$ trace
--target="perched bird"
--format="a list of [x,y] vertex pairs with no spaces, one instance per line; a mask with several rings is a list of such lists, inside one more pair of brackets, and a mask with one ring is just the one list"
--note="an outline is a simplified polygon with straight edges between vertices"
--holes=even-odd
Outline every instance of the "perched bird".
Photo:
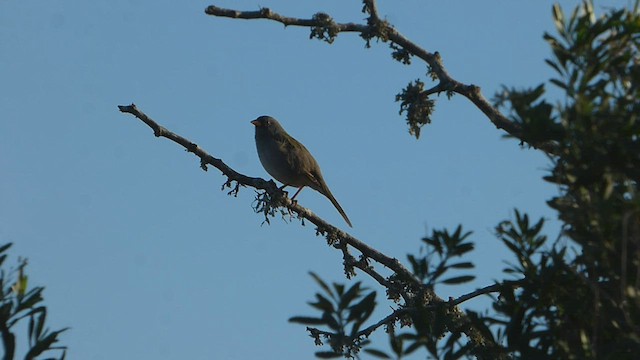
[[263,166],[268,173],[284,185],[299,188],[291,199],[295,198],[305,186],[309,187],[317,191],[329,199],[350,227],[353,227],[346,214],[329,189],[323,177],[318,164],[307,148],[287,133],[277,120],[269,116],[261,116],[251,122],[255,127],[255,138],[258,155]]

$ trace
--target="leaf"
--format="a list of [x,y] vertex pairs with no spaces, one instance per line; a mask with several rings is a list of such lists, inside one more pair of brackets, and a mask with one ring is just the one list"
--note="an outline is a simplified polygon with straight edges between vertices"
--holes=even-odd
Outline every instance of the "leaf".
[[29,318],[28,329],[28,333],[30,338],[37,338],[37,337],[34,332],[34,316],[30,316]]
[[313,272],[309,272],[310,275],[316,282],[326,293],[330,295],[330,297],[334,298],[334,295],[330,288],[318,275]]
[[12,243],[8,243],[6,244],[5,244],[1,246],[0,247],[0,253],[2,253],[8,249],[12,246]]
[[25,359],[33,359],[44,352],[51,349],[51,347],[54,343],[58,341],[58,335],[65,331],[69,328],[65,328],[60,330],[52,332],[41,339],[32,347],[29,350],[25,356]]
[[560,75],[561,75],[562,77],[563,73],[559,66],[554,62],[548,59],[545,59],[545,62],[551,67]]
[[560,88],[566,91],[568,90],[568,86],[561,81],[557,79],[550,79],[549,81]]
[[458,276],[443,280],[442,283],[449,284],[456,284],[463,283],[471,281],[476,277],[472,275],[466,275],[464,276]]
[[16,313],[26,309],[31,308],[35,305],[43,300],[42,294],[41,294],[44,289],[43,287],[37,287],[26,293],[19,303],[16,309]]
[[471,311],[467,311],[467,315],[472,324],[474,328],[482,333],[487,341],[493,341],[494,337],[493,334],[485,322],[487,319],[479,317],[478,313]]
[[18,278],[12,287],[12,291],[16,294],[19,299],[23,297],[25,294],[27,290],[28,284],[28,276],[23,274],[21,270],[19,275]]
[[316,357],[326,359],[334,358],[338,358],[342,357],[342,354],[340,353],[335,352],[331,351],[323,351],[319,352],[316,352],[315,355]]
[[329,313],[325,312],[322,317],[323,320],[326,325],[333,330],[338,331],[338,330],[342,330],[341,327],[336,319]]
[[373,349],[364,349],[364,353],[365,352],[377,358],[384,359],[392,359],[391,357],[384,352],[379,350]]
[[397,356],[399,359],[403,354],[403,339],[398,337],[392,336],[390,336],[390,345],[393,351]]
[[473,251],[475,246],[474,243],[463,243],[458,245],[451,251],[452,255],[460,256],[468,252]]
[[564,33],[564,21],[565,23],[564,15],[562,9],[559,4],[554,4],[552,8],[553,13],[554,23],[559,34],[560,33]]
[[376,292],[371,292],[366,296],[358,303],[350,307],[350,313],[347,321],[358,320],[361,322],[365,321],[369,317],[373,311],[375,307],[375,302]]
[[317,301],[314,303],[309,303],[311,306],[323,311],[328,312],[334,312],[335,310],[333,305],[327,298],[322,295],[318,293],[316,293],[316,297]]
[[348,307],[353,300],[359,296],[361,292],[360,287],[361,282],[357,282],[343,294],[340,299],[338,308],[340,309],[344,309]]
[[292,317],[287,321],[294,323],[298,323],[306,325],[322,325],[326,324],[326,321],[320,318],[309,317],[299,316],[295,316],[297,317]]
[[34,338],[39,338],[42,336],[46,319],[46,308],[42,307],[38,309],[42,309],[43,310],[39,311],[39,316],[35,315],[37,319],[35,329]]
[[419,341],[416,341],[411,344],[405,349],[405,354],[408,355],[412,353],[418,349],[422,347],[423,343]]
[[0,322],[2,323],[6,323],[10,317],[11,316],[12,306],[13,308],[12,302],[7,302],[0,306]]
[[474,268],[474,264],[471,262],[462,262],[458,263],[455,263],[447,266],[450,268],[463,269],[467,269]]

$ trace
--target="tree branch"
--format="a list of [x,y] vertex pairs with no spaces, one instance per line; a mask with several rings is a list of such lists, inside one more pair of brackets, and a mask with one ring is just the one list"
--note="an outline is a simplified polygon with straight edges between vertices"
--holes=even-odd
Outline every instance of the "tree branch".
[[520,279],[515,281],[506,281],[502,283],[498,283],[484,287],[485,288],[478,289],[470,293],[461,296],[455,299],[451,299],[448,303],[452,306],[456,306],[462,303],[478,296],[499,291],[506,286],[510,286],[514,288],[517,288],[521,286],[520,283],[521,283]]
[[214,16],[248,20],[255,19],[267,19],[282,23],[285,27],[290,26],[310,27],[333,26],[339,32],[364,32],[368,26],[354,23],[336,23],[329,17],[323,17],[324,13],[318,13],[313,19],[303,19],[284,16],[277,13],[268,8],[262,8],[258,11],[241,11],[230,9],[221,8],[210,4],[205,10],[205,14]]
[[[343,335],[351,342],[358,340],[361,336],[368,337],[372,333],[378,328],[384,325],[391,325],[401,317],[411,311],[411,309],[404,308],[400,308],[395,310],[389,315],[382,319],[376,323],[366,328],[361,330],[353,336],[349,336]],[[307,327],[307,331],[311,333],[313,337],[322,336],[330,338],[336,335],[336,334],[328,331],[324,331],[316,328],[311,327]]]
[[[523,141],[523,131],[521,126],[504,115],[487,100],[482,93],[480,87],[472,84],[467,85],[454,79],[447,71],[438,52],[431,53],[408,39],[387,22],[379,17],[375,0],[363,0],[365,11],[370,15],[366,24],[346,23],[336,23],[329,15],[322,13],[317,13],[310,19],[303,19],[283,16],[267,8],[262,8],[258,11],[242,11],[222,8],[212,5],[208,6],[204,11],[208,15],[238,19],[266,19],[279,22],[286,26],[299,26],[312,28],[311,37],[317,37],[331,43],[337,34],[341,32],[357,32],[369,43],[370,39],[376,38],[384,42],[389,41],[406,51],[411,55],[419,58],[428,64],[430,71],[438,78],[438,84],[431,89],[421,92],[425,97],[435,93],[439,93],[443,91],[457,93],[467,98],[498,128]],[[551,143],[528,143],[534,147],[540,149],[550,154],[554,154],[558,151],[555,145]]]
[[[264,190],[274,202],[274,206],[282,206],[296,213],[299,218],[305,219],[316,225],[316,232],[324,236],[330,244],[342,250],[345,262],[349,262],[371,276],[390,291],[397,291],[402,295],[407,305],[419,303],[424,307],[436,304],[447,304],[434,291],[426,287],[405,267],[395,258],[391,258],[325,221],[311,211],[290,200],[284,191],[280,190],[274,182],[241,174],[232,169],[221,160],[214,157],[207,153],[196,144],[181,136],[176,134],[161,126],[141,111],[134,104],[117,106],[121,112],[130,114],[141,120],[153,130],[156,137],[164,137],[182,146],[188,151],[199,157],[201,161],[201,168],[206,171],[208,165],[212,165],[223,173],[228,179],[225,185],[233,181],[242,185]],[[497,346],[492,339],[486,337],[479,331],[469,325],[470,321],[461,309],[454,306],[449,309],[459,321],[460,331],[465,332],[473,342],[492,348]],[[386,280],[367,263],[366,259],[372,259],[396,273],[390,278]],[[352,256],[344,251],[344,243],[360,251],[363,258],[359,261],[351,260]]]
[[296,213],[299,217],[307,220],[314,224],[318,233],[323,235],[332,245],[341,240],[361,252],[363,256],[372,259],[393,271],[407,281],[415,285],[420,286],[419,280],[395,258],[389,257],[354,237],[325,221],[308,209],[303,207],[287,198],[285,191],[280,190],[274,182],[248,176],[238,173],[227,165],[220,159],[213,157],[202,149],[196,144],[183,137],[172,132],[158,124],[137,108],[134,104],[117,106],[121,112],[132,114],[146,124],[153,130],[156,137],[164,137],[177,143],[201,159],[201,167],[206,171],[207,165],[211,165],[218,169],[230,180],[226,183],[234,181],[242,185],[266,191],[276,203]]
[[402,308],[395,310],[389,315],[382,319],[376,323],[358,332],[356,336],[357,337],[363,336],[368,337],[372,333],[378,328],[383,325],[390,325],[392,324],[401,317],[411,311],[410,309]]

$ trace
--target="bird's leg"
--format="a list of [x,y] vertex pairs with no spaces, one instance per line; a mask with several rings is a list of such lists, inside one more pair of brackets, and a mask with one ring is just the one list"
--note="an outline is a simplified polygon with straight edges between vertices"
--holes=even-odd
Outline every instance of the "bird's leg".
[[[291,203],[297,204],[297,201],[294,200],[295,196],[299,193],[302,188],[300,188],[296,193],[293,198],[289,199],[293,202]],[[285,192],[287,195],[288,197],[288,192],[283,189],[288,186],[290,185],[286,184],[283,184],[283,186],[279,188],[280,190]],[[290,216],[293,216],[291,209],[287,208],[287,210]]]
[[291,199],[293,201],[294,201],[296,197],[301,191],[304,187],[305,186],[301,186],[293,196]]

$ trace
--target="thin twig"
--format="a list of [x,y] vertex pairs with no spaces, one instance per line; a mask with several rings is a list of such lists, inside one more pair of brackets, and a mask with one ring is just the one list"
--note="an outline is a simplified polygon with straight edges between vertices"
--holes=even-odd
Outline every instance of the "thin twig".
[[317,231],[329,239],[338,239],[345,242],[359,251],[365,256],[383,265],[418,287],[420,283],[413,274],[396,259],[387,256],[347,233],[330,224],[315,214],[310,210],[301,206],[297,202],[293,202],[286,197],[286,192],[280,190],[274,182],[241,174],[232,169],[221,160],[210,155],[196,144],[181,136],[176,134],[161,126],[137,108],[134,104],[125,106],[117,106],[121,112],[132,114],[149,126],[157,137],[164,137],[177,143],[200,158],[203,165],[212,165],[230,179],[243,185],[266,191],[274,198],[278,198],[284,206],[294,212],[300,217],[305,219],[317,226]]
[[498,283],[481,288],[467,294],[461,296],[455,299],[450,300],[448,303],[451,306],[456,306],[462,303],[478,296],[499,291],[506,286],[510,286],[514,288],[518,288],[522,285],[520,285],[521,281],[506,281],[502,283]]
[[[389,325],[393,323],[405,314],[409,313],[412,309],[405,308],[397,309],[387,316],[374,324],[360,331],[352,336],[348,336],[347,339],[350,343],[358,339],[363,336],[367,337],[374,331],[378,328],[384,325]],[[316,328],[308,327],[307,326],[307,330],[314,334],[320,335],[324,336],[328,338],[335,336],[337,334],[329,331],[324,331]]]
[[[134,104],[117,106],[121,112],[131,114],[142,121],[152,129],[156,137],[164,137],[173,141],[193,153],[201,159],[201,167],[206,170],[206,165],[212,165],[223,173],[229,180],[237,182],[242,185],[264,190],[281,205],[296,213],[299,217],[307,220],[317,226],[316,231],[325,236],[330,243],[335,244],[339,242],[345,243],[361,252],[362,256],[375,261],[395,272],[395,278],[427,295],[418,299],[413,299],[401,288],[401,293],[408,304],[418,301],[426,308],[440,304],[445,304],[444,300],[436,295],[433,290],[424,286],[412,273],[395,258],[389,257],[347,233],[330,224],[309,210],[290,200],[284,191],[280,190],[274,182],[248,176],[238,173],[227,165],[223,161],[212,156],[202,149],[196,144],[181,136],[176,134],[161,126],[141,111]],[[481,341],[491,347],[497,346],[492,339],[485,337],[481,332],[470,326],[471,323],[462,310],[453,305],[449,310],[462,322],[461,330],[472,339],[484,339]],[[357,261],[353,264],[371,276],[388,289],[399,291],[369,266],[364,266],[363,261]],[[424,304],[426,298],[430,302]]]
[[374,331],[378,328],[383,325],[390,325],[400,318],[402,316],[407,313],[411,311],[411,309],[405,308],[401,308],[394,311],[394,312],[382,319],[376,323],[362,330],[357,333],[356,337],[365,336],[367,337]]
[[[454,79],[447,71],[438,52],[429,52],[408,39],[392,26],[379,17],[375,0],[362,0],[370,16],[367,20],[367,24],[345,23],[336,23],[329,15],[325,14],[308,19],[297,18],[284,16],[268,8],[262,8],[258,11],[244,11],[222,8],[212,5],[208,6],[204,11],[208,15],[238,19],[267,19],[281,23],[286,26],[297,26],[313,28],[325,28],[330,29],[334,36],[341,32],[358,32],[365,38],[371,38],[371,34],[383,41],[389,41],[396,44],[412,55],[425,61],[438,79],[439,83],[431,89],[424,92],[425,96],[444,91],[457,93],[467,98],[499,129],[503,130],[513,136],[522,140],[523,131],[521,126],[504,115],[487,100],[482,93],[480,87],[472,84],[467,85]],[[529,143],[529,144],[550,154],[557,153],[557,147],[551,143]]]

